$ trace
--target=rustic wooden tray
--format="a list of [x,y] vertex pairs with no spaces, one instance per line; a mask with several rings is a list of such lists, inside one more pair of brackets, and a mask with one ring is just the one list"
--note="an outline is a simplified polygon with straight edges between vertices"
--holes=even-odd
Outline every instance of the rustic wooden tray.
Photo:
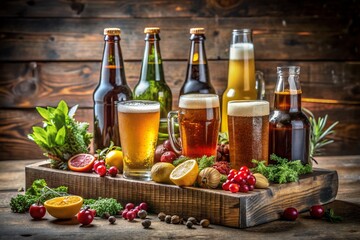
[[248,193],[232,193],[221,190],[212,190],[190,187],[182,188],[172,185],[160,184],[153,182],[145,182],[126,179],[119,175],[115,178],[109,177],[100,177],[96,174],[90,173],[80,173],[51,169],[47,160],[26,167],[26,189],[30,186],[35,179],[44,178],[50,187],[56,187],[62,185],[68,186],[71,194],[79,195],[85,198],[112,197],[124,205],[128,202],[138,203],[145,201],[151,206],[151,211],[157,213],[161,211],[172,215],[176,214],[185,218],[192,216],[198,219],[207,218],[211,223],[236,228],[245,228],[275,220],[280,218],[280,213],[287,207],[294,207],[301,211],[305,211],[315,204],[325,204],[335,200],[338,188],[338,176],[336,171],[332,171],[320,169],[314,169],[313,173],[302,176],[298,182],[283,184],[271,184],[268,189],[257,189]]

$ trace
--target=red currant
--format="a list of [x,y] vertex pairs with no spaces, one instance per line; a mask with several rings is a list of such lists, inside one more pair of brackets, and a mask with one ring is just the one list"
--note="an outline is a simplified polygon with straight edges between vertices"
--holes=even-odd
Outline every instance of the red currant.
[[241,173],[242,172],[250,173],[250,171],[247,166],[242,166],[240,169]]
[[242,179],[247,179],[248,173],[245,172],[241,172],[237,175],[240,175]]
[[235,183],[231,183],[229,186],[229,190],[233,193],[237,193],[239,190],[239,185]]
[[229,191],[229,185],[232,183],[228,180],[222,184],[222,189],[226,191]]
[[249,187],[247,185],[243,185],[241,186],[240,187],[240,192],[247,193],[249,191]]
[[238,183],[240,183],[243,179],[241,175],[242,174],[238,174],[234,176],[235,181]]
[[253,176],[249,175],[247,179],[247,183],[250,185],[255,185],[256,181],[256,178]]
[[254,185],[248,185],[249,191],[253,191],[254,189]]

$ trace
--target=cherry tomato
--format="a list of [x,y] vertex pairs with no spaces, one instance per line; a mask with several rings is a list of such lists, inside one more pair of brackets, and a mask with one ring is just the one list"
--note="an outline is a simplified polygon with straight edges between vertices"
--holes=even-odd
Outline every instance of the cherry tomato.
[[283,215],[282,215],[284,219],[292,221],[295,221],[296,220],[298,216],[298,212],[297,209],[293,208],[294,207],[289,207],[284,210]]
[[45,215],[46,213],[46,209],[43,205],[35,203],[31,205],[29,211],[30,214],[33,219],[38,220],[42,219]]
[[239,185],[235,183],[231,183],[229,186],[229,190],[233,193],[237,193],[239,190]]
[[113,167],[110,167],[108,171],[109,173],[112,177],[116,177],[117,173],[118,175],[118,170],[115,166],[111,166]]
[[163,153],[160,159],[161,162],[165,162],[172,163],[177,157],[177,155],[172,151],[165,151],[167,152]]
[[320,219],[324,216],[325,212],[324,208],[320,205],[315,205],[310,208],[310,213],[311,217],[315,218],[316,219]]
[[247,166],[243,166],[240,168],[240,172],[243,172],[250,173],[250,171]]
[[96,168],[96,172],[100,175],[98,176],[103,177],[105,176],[107,171],[105,165],[100,165]]
[[78,214],[77,215],[78,222],[83,225],[88,225],[92,222],[94,218],[94,213],[88,208],[90,207],[85,207],[84,209],[80,210]]
[[139,208],[142,210],[143,210],[147,211],[148,209],[148,204],[144,202],[143,202],[139,204]]
[[222,189],[226,191],[229,191],[229,185],[232,183],[228,180],[222,184]]

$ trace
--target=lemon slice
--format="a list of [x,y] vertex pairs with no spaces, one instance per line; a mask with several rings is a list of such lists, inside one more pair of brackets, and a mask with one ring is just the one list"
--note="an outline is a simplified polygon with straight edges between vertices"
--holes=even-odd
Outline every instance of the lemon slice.
[[179,165],[171,172],[170,176],[170,180],[175,184],[179,186],[189,186],[193,185],[197,178],[198,174],[198,165],[196,160],[192,159],[184,162]]
[[79,196],[65,196],[63,197],[58,197],[48,200],[44,202],[44,205],[49,214],[56,218],[62,219],[66,219],[71,218],[77,214],[81,208],[83,203],[83,198]]

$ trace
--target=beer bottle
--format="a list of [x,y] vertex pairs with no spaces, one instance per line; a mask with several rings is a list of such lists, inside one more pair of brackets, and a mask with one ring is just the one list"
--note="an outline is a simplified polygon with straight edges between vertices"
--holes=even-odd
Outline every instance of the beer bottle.
[[227,116],[228,102],[234,100],[253,100],[257,99],[257,94],[255,76],[254,50],[254,46],[252,40],[252,29],[234,29],[232,33],[232,38],[230,46],[229,57],[229,63],[228,80],[227,87],[222,96],[222,118],[221,131],[228,133],[228,123]]
[[216,93],[210,81],[210,79],[207,61],[205,50],[205,28],[191,28],[190,31],[191,36],[190,38],[191,44],[191,48],[188,63],[187,71],[186,75],[186,79],[180,91],[180,95],[192,93]]
[[166,124],[167,120],[166,121],[168,112],[172,110],[172,95],[171,91],[169,87],[166,83],[164,77],[162,61],[159,42],[160,42],[160,28],[155,27],[153,28],[145,28],[144,33],[146,34],[145,39],[145,47],[141,70],[140,79],[134,89],[133,95],[134,99],[158,101],[160,104],[160,116],[163,122]]
[[[302,93],[299,79],[300,67],[296,66],[277,67],[277,81],[275,89],[274,108],[269,117],[269,154],[273,153],[280,157],[289,159],[290,161],[295,160],[301,160],[302,164],[304,165],[308,163],[311,164],[309,156],[310,130],[310,124],[308,119],[301,109],[301,95]],[[269,157],[269,163],[273,164],[277,163],[270,160]]]
[[126,81],[124,67],[120,45],[120,36],[121,30],[118,28],[106,28],[104,31],[105,38],[104,36],[105,43],[101,68],[100,81],[93,94],[94,104],[94,150],[101,149],[108,147],[111,141],[113,141],[115,145],[120,146],[120,140],[117,119],[117,115],[116,102],[132,99],[132,93]]

